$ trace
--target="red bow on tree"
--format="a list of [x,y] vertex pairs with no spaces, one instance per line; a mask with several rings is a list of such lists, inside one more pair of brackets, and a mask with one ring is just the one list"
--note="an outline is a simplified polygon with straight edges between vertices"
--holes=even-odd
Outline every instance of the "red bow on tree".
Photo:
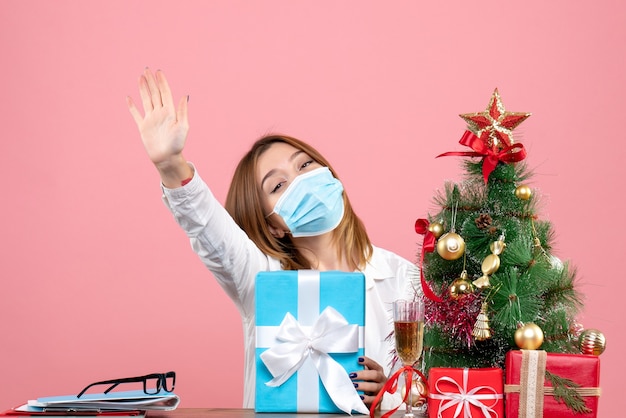
[[460,141],[460,143],[473,149],[475,151],[457,152],[448,152],[438,155],[437,158],[444,156],[471,156],[469,157],[479,156],[483,156],[483,177],[486,184],[489,176],[499,162],[510,163],[522,161],[526,156],[526,152],[523,145],[518,143],[505,147],[498,151],[496,151],[483,140],[470,131],[465,131]]
[[495,168],[499,162],[509,163],[521,161],[527,156],[523,145],[513,143],[512,131],[532,114],[528,113],[506,111],[496,87],[486,109],[481,112],[464,114],[460,115],[467,123],[470,130],[465,132],[460,141],[461,144],[472,148],[474,152],[448,152],[437,156],[483,156],[483,176],[486,184],[490,174]]
[[442,302],[442,299],[433,292],[424,278],[423,268],[423,264],[425,253],[433,252],[435,248],[435,241],[436,239],[433,233],[428,229],[429,225],[429,221],[425,219],[418,219],[415,224],[415,231],[419,234],[424,235],[424,238],[420,258],[420,276],[423,293],[427,298],[436,302]]

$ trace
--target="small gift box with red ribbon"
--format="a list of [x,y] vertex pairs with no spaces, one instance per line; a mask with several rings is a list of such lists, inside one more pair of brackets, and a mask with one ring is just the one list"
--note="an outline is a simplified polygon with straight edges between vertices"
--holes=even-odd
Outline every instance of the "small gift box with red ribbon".
[[503,384],[503,373],[501,368],[431,368],[428,377],[429,386],[428,405],[428,413],[430,418],[502,418],[504,409]]
[[584,418],[596,417],[600,393],[599,382],[600,361],[598,356],[578,354],[548,353],[542,350],[512,350],[507,353],[505,364],[506,418],[538,418],[542,417],[557,418],[573,417]]
[[256,318],[256,365],[255,412],[270,412],[351,413],[355,411],[367,414],[368,410],[347,373],[359,369],[358,358],[364,355],[365,295],[365,277],[362,273],[324,272],[309,270],[261,272],[257,275],[255,292]]

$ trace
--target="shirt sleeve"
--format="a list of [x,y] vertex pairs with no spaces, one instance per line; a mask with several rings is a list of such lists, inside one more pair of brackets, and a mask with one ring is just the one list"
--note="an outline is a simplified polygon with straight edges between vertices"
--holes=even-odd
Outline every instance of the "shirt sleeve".
[[259,271],[268,270],[272,261],[258,249],[217,200],[195,169],[194,175],[191,181],[184,186],[172,190],[161,185],[163,193],[162,200],[172,213],[176,221],[188,236],[193,249],[207,268],[212,272],[221,286],[242,312],[248,316],[254,308],[254,278]]

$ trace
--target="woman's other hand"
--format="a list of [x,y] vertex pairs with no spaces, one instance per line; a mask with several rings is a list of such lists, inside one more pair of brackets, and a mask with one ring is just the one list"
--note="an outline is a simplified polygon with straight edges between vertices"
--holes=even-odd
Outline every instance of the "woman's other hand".
[[364,403],[369,407],[370,407],[376,396],[383,387],[387,379],[382,366],[370,358],[363,356],[365,357],[359,358],[359,363],[366,367],[362,370],[350,373],[350,377],[353,381],[357,390],[363,392],[362,398]]

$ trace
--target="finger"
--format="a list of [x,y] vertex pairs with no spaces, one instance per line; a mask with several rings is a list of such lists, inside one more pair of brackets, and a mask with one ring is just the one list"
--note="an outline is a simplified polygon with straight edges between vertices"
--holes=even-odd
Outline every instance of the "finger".
[[372,370],[381,371],[382,373],[383,369],[382,366],[370,358],[365,356],[361,358],[364,361],[359,361],[360,364],[364,365],[367,369]]
[[179,104],[177,111],[177,121],[178,123],[183,125],[184,126],[188,126],[188,102],[189,96],[187,96],[180,99]]
[[353,380],[372,381],[376,381],[381,379],[383,375],[383,374],[378,371],[372,370],[361,370],[361,371],[350,373],[349,377]]
[[139,126],[143,119],[143,118],[133,100],[130,96],[127,96],[126,99],[127,105],[132,117],[137,125]]
[[[369,408],[374,401],[376,396],[374,395],[375,396],[364,394],[362,395],[361,396],[361,400],[362,398],[364,404]],[[378,405],[380,406],[380,402]]]
[[142,101],[143,108],[145,113],[151,112],[154,108],[148,83],[144,75],[139,77],[139,90]]
[[162,102],[164,106],[173,108],[174,106],[172,94],[168,83],[164,74],[161,70],[157,70],[156,75],[156,80],[160,94]]
[[364,392],[364,394],[369,395],[375,394],[379,392],[382,388],[382,385],[378,384],[379,383],[367,382],[356,382],[355,381],[354,386],[356,390]]
[[162,98],[161,97],[161,93],[159,89],[154,75],[147,67],[144,71],[144,76],[147,82],[150,93],[152,104],[154,108],[163,106]]

